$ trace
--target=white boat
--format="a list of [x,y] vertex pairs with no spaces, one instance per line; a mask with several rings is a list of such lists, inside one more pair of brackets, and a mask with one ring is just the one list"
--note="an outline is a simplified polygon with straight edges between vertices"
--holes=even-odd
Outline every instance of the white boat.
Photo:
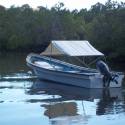
[[[43,54],[45,55],[49,50],[51,51],[51,55],[64,54],[70,56],[104,56],[104,54],[103,54],[97,50],[87,41],[52,41],[50,45],[45,51],[45,52],[40,55],[38,54],[29,54],[26,59],[28,66],[32,68],[39,79],[42,79],[51,81],[58,82],[58,84],[64,84],[78,86],[88,88],[103,88],[104,86],[103,78],[105,76],[98,71],[98,70],[90,68],[83,67],[75,65],[65,62],[55,59],[51,57],[43,56]],[[117,72],[111,71],[111,74],[115,74],[116,77],[115,80],[111,80],[109,86],[110,87],[121,87],[124,76],[125,75],[121,72]],[[117,81],[117,85],[116,82],[114,81]],[[51,48],[51,49],[48,48],[52,47]]]

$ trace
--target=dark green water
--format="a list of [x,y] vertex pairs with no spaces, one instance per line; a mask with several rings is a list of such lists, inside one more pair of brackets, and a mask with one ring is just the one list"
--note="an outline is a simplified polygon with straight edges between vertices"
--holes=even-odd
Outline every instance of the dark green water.
[[[104,90],[100,89],[96,89],[92,90],[75,87],[60,85],[50,82],[44,81],[40,81],[34,77],[30,70],[26,65],[25,61],[26,55],[24,54],[8,54],[4,55],[0,55],[0,125],[85,125],[83,124],[90,125],[105,125],[123,125],[125,122],[125,88],[113,89],[108,89]],[[124,71],[124,67],[117,65],[117,67],[113,66],[112,67],[117,70],[119,69]]]

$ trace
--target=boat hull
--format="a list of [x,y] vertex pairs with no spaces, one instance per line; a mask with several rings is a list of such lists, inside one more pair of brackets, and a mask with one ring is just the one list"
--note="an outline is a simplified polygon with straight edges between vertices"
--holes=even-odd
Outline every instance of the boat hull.
[[[94,72],[96,73],[92,73],[88,74],[90,73],[84,74],[86,73],[81,74],[75,73],[72,72],[72,73],[54,70],[50,70],[43,67],[40,67],[31,63],[28,60],[27,62],[28,66],[32,68],[37,76],[38,76],[39,79],[41,79],[57,82],[59,84],[64,84],[76,86],[88,88],[101,88],[105,87],[103,85],[103,76],[98,73]],[[110,86],[108,87],[121,87],[122,85],[122,81],[124,77],[125,76],[121,73],[118,74],[117,80],[118,82],[118,84],[117,84],[113,81],[110,82]],[[30,59],[29,56],[28,58]]]
[[[78,75],[74,74],[70,75],[65,73],[52,72],[51,74],[51,72],[46,70],[40,69],[35,68],[34,71],[36,75],[37,75],[39,79],[43,79],[52,81],[57,82],[60,84],[64,84],[77,86],[81,87],[90,88],[103,88],[103,82],[102,77],[98,76],[99,75],[95,76],[90,76]],[[122,85],[122,80],[124,76],[122,75],[120,75],[118,79],[118,84],[115,84],[117,83],[111,81],[110,84],[109,88],[110,87],[121,87]]]

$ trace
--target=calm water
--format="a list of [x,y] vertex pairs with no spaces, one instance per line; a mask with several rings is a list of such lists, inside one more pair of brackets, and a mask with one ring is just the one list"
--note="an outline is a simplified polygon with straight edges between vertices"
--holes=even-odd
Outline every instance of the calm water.
[[[30,69],[26,66],[25,61],[26,54],[18,54],[16,55],[11,54],[7,55],[0,55],[0,125],[101,125],[116,125],[123,125],[125,122],[125,90],[124,88],[104,90],[96,89],[92,90],[75,87],[60,85],[50,82],[44,81],[40,81],[31,73]],[[124,69],[121,66],[120,69]]]

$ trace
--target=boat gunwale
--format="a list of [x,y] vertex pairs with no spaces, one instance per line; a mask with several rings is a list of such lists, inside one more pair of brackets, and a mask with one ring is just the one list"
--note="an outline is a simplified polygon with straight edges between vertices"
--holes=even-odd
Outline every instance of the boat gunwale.
[[33,53],[31,53],[27,56],[35,56],[39,58],[43,58],[49,60],[51,59],[52,60],[57,63],[60,63],[64,65],[68,65],[68,66],[82,70],[86,70],[95,72],[99,72],[95,69],[89,68],[75,65],[70,63],[66,62],[56,59],[54,59],[54,58],[41,55],[40,55]]
[[[53,72],[60,72],[70,74],[80,75],[93,76],[100,73],[96,72],[90,73],[92,72],[88,73],[76,72],[68,72],[60,70],[54,70],[46,69],[38,65],[37,66],[33,63],[32,62],[30,59],[34,56],[35,57],[49,60],[50,62],[50,58],[45,56],[43,56],[36,54],[32,54],[32,53],[28,55],[26,59],[26,60],[28,64],[29,66],[29,64],[33,66],[34,67],[38,68],[39,66],[39,68]],[[57,63],[61,63],[61,64],[70,66],[72,68],[77,68],[77,67],[76,65],[73,65],[69,63],[65,62],[55,59],[51,58],[51,61],[53,61]],[[82,67],[81,68],[83,68],[82,70],[84,70],[85,70],[84,67]],[[79,67],[78,65],[78,69],[80,69],[81,70],[80,68],[80,65]],[[89,69],[88,71],[90,71]]]

